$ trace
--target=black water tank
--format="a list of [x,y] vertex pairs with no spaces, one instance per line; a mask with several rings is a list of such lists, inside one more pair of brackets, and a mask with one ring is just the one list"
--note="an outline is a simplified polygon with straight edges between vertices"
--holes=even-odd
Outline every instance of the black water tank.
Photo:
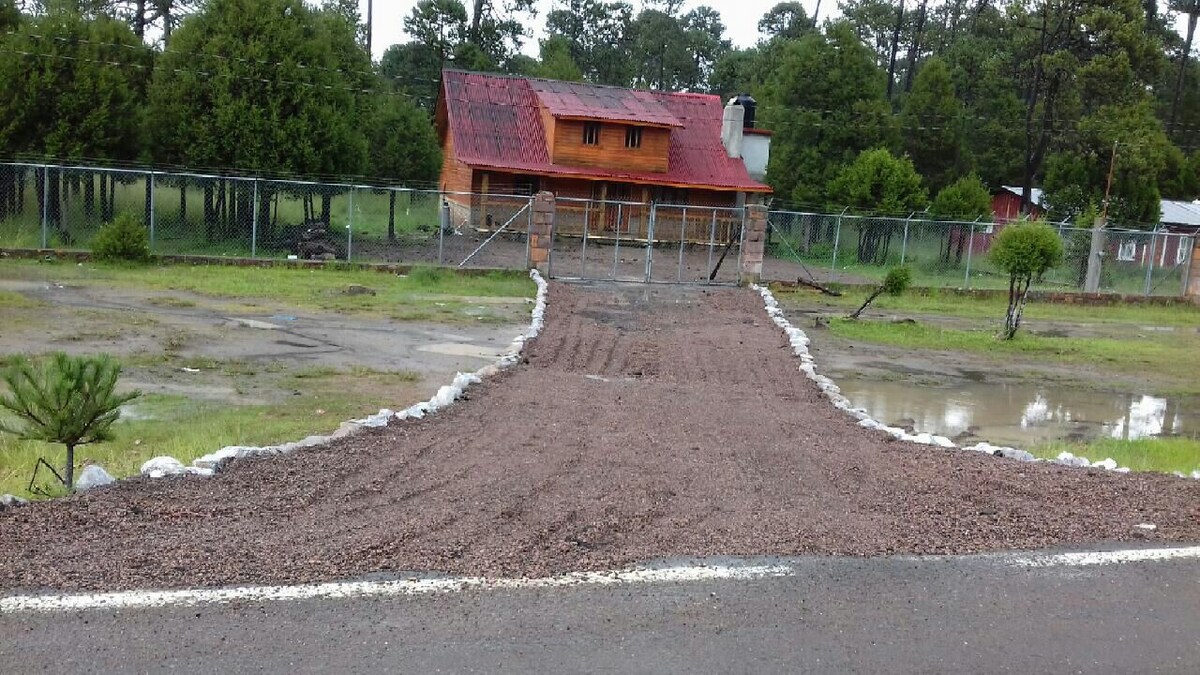
[[744,128],[755,128],[756,106],[756,102],[754,98],[748,94],[743,93],[738,95],[734,100],[736,104],[741,105],[744,109]]

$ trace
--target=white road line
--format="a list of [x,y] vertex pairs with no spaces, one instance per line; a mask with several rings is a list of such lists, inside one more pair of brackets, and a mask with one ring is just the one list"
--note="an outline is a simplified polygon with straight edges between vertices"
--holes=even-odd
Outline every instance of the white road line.
[[1200,558],[1200,546],[1192,547],[1139,549],[1112,551],[1078,552],[1013,557],[1008,563],[1015,566],[1039,568],[1050,567],[1073,567],[1161,561],[1177,559]]
[[[541,578],[508,578],[458,577],[356,582],[341,582],[288,586],[256,586],[214,589],[194,589],[75,594],[19,595],[0,598],[0,614],[16,612],[43,612],[197,606],[235,602],[256,602],[410,596],[465,591],[540,589],[716,581],[740,581],[795,576],[799,568],[790,564],[735,564],[728,565],[694,565],[621,571],[581,572]],[[1008,566],[1030,568],[1072,567],[1150,562],[1200,558],[1200,546],[1189,547],[1044,554],[914,557],[908,559],[935,562],[998,558]]]
[[489,579],[478,577],[441,578],[361,582],[340,582],[291,586],[259,586],[219,589],[193,589],[158,591],[134,591],[86,594],[13,596],[0,598],[0,614],[19,611],[40,612],[206,605],[243,601],[249,602],[406,596],[472,590],[537,589],[586,586],[603,586],[724,580],[748,580],[793,575],[793,568],[783,565],[735,565],[731,566],[691,566],[607,572],[582,572],[542,578],[511,578]]

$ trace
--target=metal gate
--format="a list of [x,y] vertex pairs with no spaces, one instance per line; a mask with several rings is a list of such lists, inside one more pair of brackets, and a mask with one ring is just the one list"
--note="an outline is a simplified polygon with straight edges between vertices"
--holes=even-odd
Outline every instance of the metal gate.
[[548,267],[550,277],[565,279],[608,280],[650,283],[696,283],[737,284],[745,208],[673,205],[626,201],[558,198],[556,202],[552,245]]

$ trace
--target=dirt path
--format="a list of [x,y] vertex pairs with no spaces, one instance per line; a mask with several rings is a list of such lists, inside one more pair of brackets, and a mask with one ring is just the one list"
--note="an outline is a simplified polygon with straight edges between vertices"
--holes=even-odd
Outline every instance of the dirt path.
[[1123,475],[1017,463],[962,452],[907,445],[859,428],[831,407],[797,370],[783,337],[767,320],[757,296],[743,290],[629,286],[585,288],[554,284],[546,330],[529,351],[528,363],[470,392],[470,400],[427,420],[400,424],[326,448],[275,459],[237,463],[212,480],[134,481],[94,493],[0,513],[0,587],[99,589],[323,580],[414,570],[513,575],[607,568],[656,558],[692,555],[954,553],[1139,538],[1138,523],[1155,522],[1154,540],[1200,541],[1200,483],[1158,475]]

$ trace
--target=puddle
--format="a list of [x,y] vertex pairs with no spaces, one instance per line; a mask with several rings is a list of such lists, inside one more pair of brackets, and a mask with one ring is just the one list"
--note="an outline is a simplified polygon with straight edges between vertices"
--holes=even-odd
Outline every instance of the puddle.
[[855,407],[863,408],[881,422],[950,437],[968,436],[994,443],[1026,447],[1054,440],[1083,441],[1106,437],[1131,440],[1159,436],[1178,436],[1200,439],[1200,411],[1196,397],[1165,398],[1135,394],[1117,394],[1076,389],[1029,385],[989,384],[966,382],[950,387],[915,387],[909,383],[865,380],[844,377],[836,380],[843,393]]

